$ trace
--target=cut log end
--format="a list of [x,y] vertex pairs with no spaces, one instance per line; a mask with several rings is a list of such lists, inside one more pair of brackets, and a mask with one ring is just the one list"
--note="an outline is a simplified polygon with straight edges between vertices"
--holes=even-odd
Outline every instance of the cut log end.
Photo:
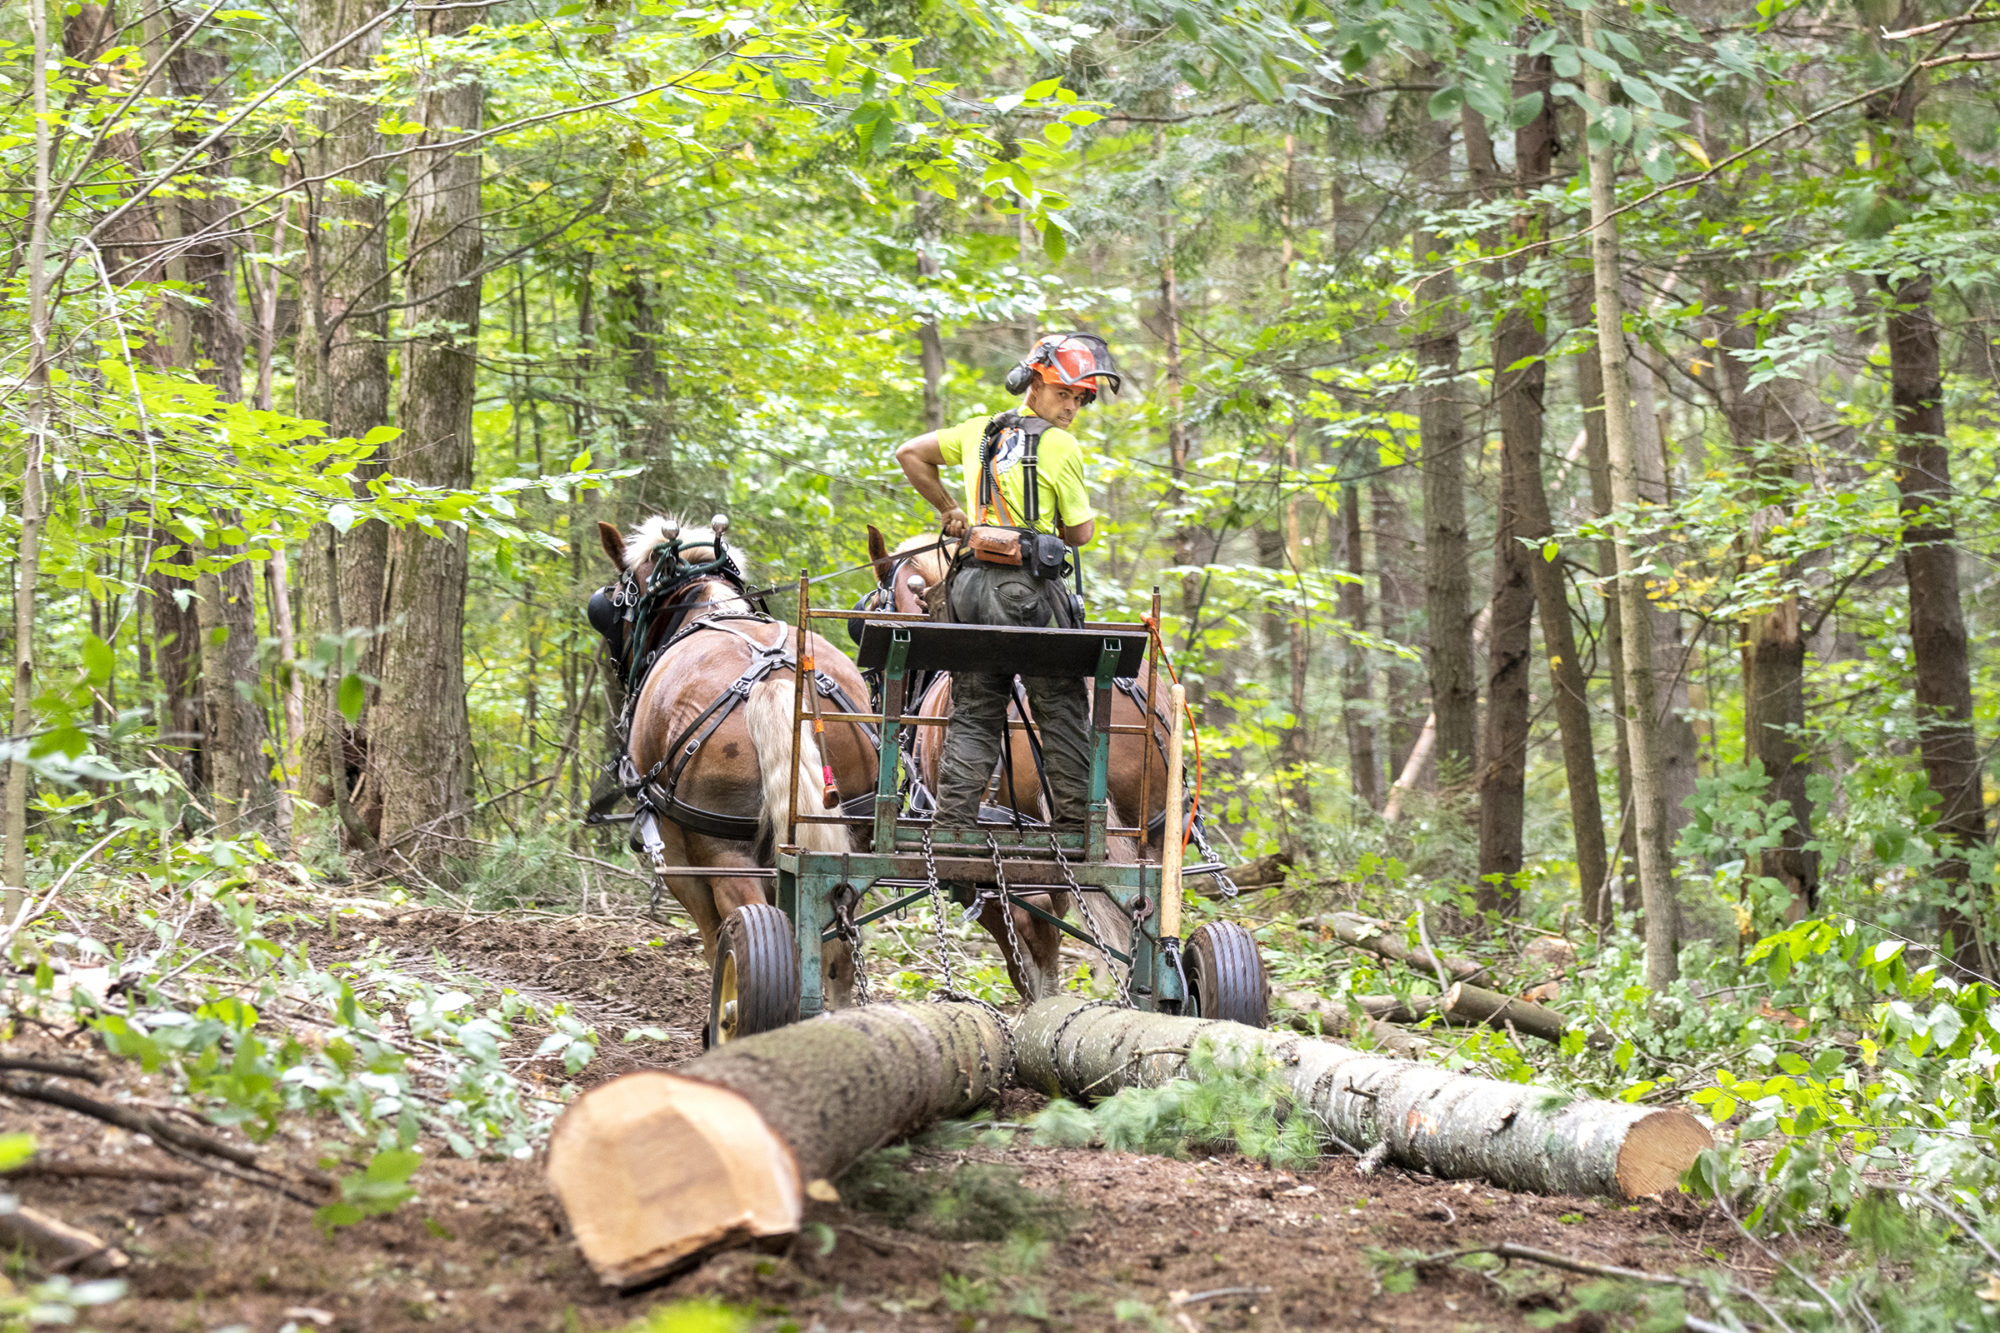
[[548,1150],[547,1175],[571,1223],[579,1248],[604,1285],[627,1289],[653,1280],[710,1251],[797,1231],[806,1193],[791,1151],[748,1100],[726,1088],[662,1071],[645,1071],[614,1080],[574,1104],[557,1123]]
[[1695,1117],[1678,1110],[1661,1110],[1645,1117],[1629,1129],[1619,1150],[1616,1167],[1616,1179],[1623,1196],[1630,1201],[1662,1194],[1676,1188],[1682,1176],[1702,1152],[1714,1146],[1713,1136]]

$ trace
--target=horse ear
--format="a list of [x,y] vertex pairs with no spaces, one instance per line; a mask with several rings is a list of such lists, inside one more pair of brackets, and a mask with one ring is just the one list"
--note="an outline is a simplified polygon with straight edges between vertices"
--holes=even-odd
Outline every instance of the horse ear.
[[623,534],[615,525],[600,520],[597,526],[603,548],[613,565],[622,572],[625,570],[625,542]]
[[878,576],[878,586],[888,586],[893,575],[893,566],[890,560],[886,540],[874,524],[867,525],[869,557]]

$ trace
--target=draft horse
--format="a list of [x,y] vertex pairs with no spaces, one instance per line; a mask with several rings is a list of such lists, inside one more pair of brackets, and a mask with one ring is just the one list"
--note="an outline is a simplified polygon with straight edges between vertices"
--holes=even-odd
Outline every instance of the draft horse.
[[[770,617],[746,595],[744,567],[723,538],[727,520],[719,516],[708,526],[691,526],[671,517],[650,517],[628,534],[600,521],[600,542],[619,575],[607,600],[614,624],[599,623],[605,607],[593,605],[593,619],[617,656],[628,691],[619,729],[625,743],[619,780],[636,805],[631,846],[658,866],[699,868],[708,873],[664,875],[667,887],[695,920],[713,976],[708,1040],[722,1041],[781,1025],[796,1016],[797,986],[791,986],[793,1013],[753,1013],[737,1007],[736,994],[749,1006],[766,988],[734,985],[739,970],[798,969],[796,943],[789,921],[770,901],[771,878],[731,872],[771,868],[795,781],[800,814],[838,814],[839,792],[872,792],[877,751],[871,730],[853,722],[827,725],[821,746],[806,727],[793,728],[798,631]],[[816,674],[809,685],[827,701],[826,711],[857,713],[867,688],[851,660],[816,633],[806,635]],[[853,992],[853,960],[845,939],[825,947],[825,992],[833,1005],[847,1004]],[[807,851],[852,851],[846,826],[801,822],[796,839]]]

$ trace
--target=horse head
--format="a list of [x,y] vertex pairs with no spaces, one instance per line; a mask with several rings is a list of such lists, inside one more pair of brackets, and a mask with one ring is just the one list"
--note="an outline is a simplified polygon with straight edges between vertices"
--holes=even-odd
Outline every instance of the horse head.
[[[647,649],[670,637],[695,614],[749,613],[755,610],[745,592],[747,573],[741,555],[723,539],[728,527],[727,515],[717,514],[705,525],[690,524],[673,515],[649,516],[627,534],[608,522],[598,522],[601,545],[619,577],[605,597],[611,607],[624,609],[619,619],[637,629],[632,661],[643,657]],[[606,634],[622,657],[626,657],[626,633]],[[592,623],[600,620],[594,597]]]
[[868,525],[870,561],[878,577],[878,586],[868,609],[887,609],[902,613],[922,614],[927,611],[926,593],[942,585],[950,566],[950,557],[937,538],[920,535],[905,540],[891,551],[880,531],[873,525]]

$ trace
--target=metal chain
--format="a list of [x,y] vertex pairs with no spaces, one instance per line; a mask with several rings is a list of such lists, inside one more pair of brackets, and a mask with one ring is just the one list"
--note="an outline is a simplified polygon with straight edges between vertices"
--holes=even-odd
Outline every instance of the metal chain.
[[[1192,837],[1202,855],[1203,863],[1220,865],[1220,860],[1208,839],[1203,822],[1197,813],[1190,825]],[[1221,896],[1226,899],[1234,899],[1242,892],[1223,869],[1208,872],[1214,879],[1221,891]]]
[[[1048,835],[1051,849],[1055,856],[1061,875],[1076,901],[1079,913],[1094,946],[1100,953],[1115,982],[1120,1006],[1130,1009],[1129,971],[1121,973],[1115,959],[1103,938],[1089,909],[1085,894],[1086,890],[1078,883],[1057,835],[1053,831]],[[1137,938],[1136,923],[1133,938]]]
[[[985,836],[995,871],[997,892],[1009,952],[1020,975],[1026,977],[1030,970],[1030,964],[1019,939],[1013,914],[1013,904],[1006,880],[1004,867],[997,841],[989,831]],[[974,910],[979,905],[975,901]]]
[[945,924],[948,910],[935,863],[931,829],[927,825],[921,833],[921,847],[926,870],[927,887],[933,910],[933,924],[939,960],[945,985],[933,995],[934,1000],[970,1003],[989,1014],[999,1029],[1007,1045],[1006,1063],[1001,1076],[1002,1087],[1014,1081],[1017,1065],[1017,1054],[1011,1026],[1005,1014],[989,1001],[958,987],[951,963],[951,951],[945,932]]
[[833,902],[835,929],[849,944],[855,998],[858,1004],[865,1005],[871,1002],[862,934],[854,916],[854,909],[859,900],[851,885],[843,884],[836,886]]

